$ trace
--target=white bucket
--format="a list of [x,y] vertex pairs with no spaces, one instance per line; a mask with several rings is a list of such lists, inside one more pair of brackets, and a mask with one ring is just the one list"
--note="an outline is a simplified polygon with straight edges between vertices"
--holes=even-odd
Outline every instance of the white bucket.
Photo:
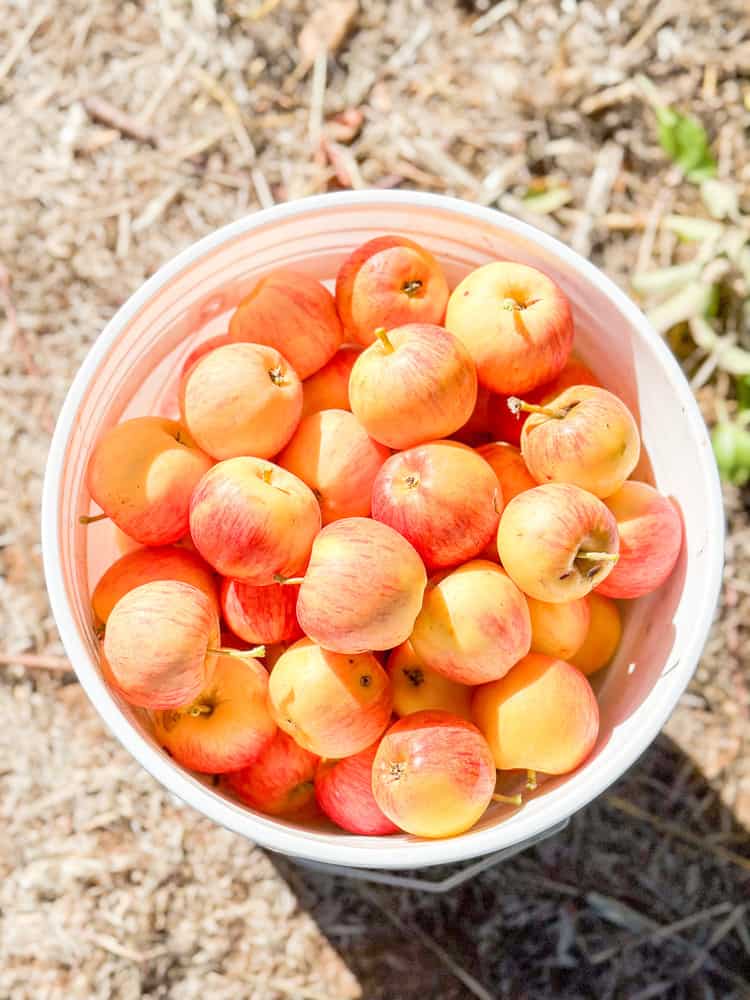
[[[187,249],[159,270],[116,314],[90,350],[67,396],[52,441],[44,487],[42,526],[45,572],[54,615],[70,661],[95,708],[119,740],[158,781],[211,819],[270,849],[317,862],[381,869],[419,867],[462,860],[510,848],[551,831],[622,775],[654,739],[678,701],[697,665],[713,616],[721,580],[724,522],[720,489],[708,434],[688,385],[671,353],[638,309],[606,276],[563,244],[525,224],[489,209],[432,194],[370,191],[314,197],[262,211],[225,227]],[[639,420],[646,455],[635,475],[651,480],[677,503],[685,524],[685,547],[674,574],[657,593],[626,606],[624,636],[616,659],[597,683],[601,714],[601,736],[588,762],[573,774],[547,783],[516,813],[494,805],[471,831],[452,839],[429,841],[407,836],[357,837],[323,824],[311,827],[265,817],[236,803],[205,781],[182,770],[158,747],[133,711],[110,693],[100,674],[90,612],[90,585],[116,553],[113,531],[106,522],[82,528],[77,516],[90,510],[84,475],[91,450],[101,430],[124,418],[167,406],[176,368],[197,339],[225,331],[227,315],[263,272],[286,265],[329,282],[349,252],[372,236],[398,232],[425,244],[442,262],[452,286],[471,268],[496,258],[509,258],[538,267],[560,284],[572,303],[576,324],[576,349],[604,383],[622,396]]]

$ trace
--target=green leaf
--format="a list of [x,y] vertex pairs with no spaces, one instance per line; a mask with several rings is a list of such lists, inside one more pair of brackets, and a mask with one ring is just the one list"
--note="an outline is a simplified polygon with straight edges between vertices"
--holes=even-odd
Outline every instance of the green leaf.
[[737,378],[736,383],[737,398],[739,409],[742,411],[750,410],[750,375],[746,375]]
[[724,480],[741,486],[750,481],[750,431],[735,422],[722,421],[714,428],[711,437],[714,453],[721,476]]
[[701,123],[694,117],[682,114],[667,107],[656,107],[659,140],[662,147],[690,181],[697,183],[714,176],[716,171],[716,163],[711,151],[707,134]]

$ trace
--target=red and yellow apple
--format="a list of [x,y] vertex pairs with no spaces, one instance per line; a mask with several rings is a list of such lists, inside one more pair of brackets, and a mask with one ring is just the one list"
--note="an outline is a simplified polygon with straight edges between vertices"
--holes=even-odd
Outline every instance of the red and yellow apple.
[[480,383],[496,393],[513,394],[527,391],[556,377],[562,370],[571,351],[574,333],[572,316],[568,300],[561,290],[549,277],[532,267],[508,261],[496,261],[478,268],[465,277],[450,295],[444,326],[467,346],[476,364]]
[[499,556],[503,566],[513,581],[528,596],[550,603],[563,603],[583,597],[607,577],[618,557],[618,536],[616,520],[603,501],[576,485],[551,483],[523,491],[508,503],[501,516],[497,539]]
[[355,653],[393,648],[409,637],[421,605],[427,579],[424,565],[413,547],[397,532],[380,522],[364,518],[346,518],[327,525],[314,541],[308,567],[300,588],[297,609],[298,620],[305,634],[325,648],[342,653]]
[[475,685],[502,677],[519,660],[529,652],[531,640],[531,626],[526,598],[502,568],[487,560],[473,560],[448,573],[441,574],[431,580],[425,593],[423,605],[416,619],[410,640],[415,653],[428,667],[457,683]]
[[393,712],[401,718],[425,710],[445,710],[471,721],[471,702],[472,688],[451,680],[428,667],[416,653],[411,643],[406,641],[391,651],[386,664],[386,668],[391,684],[393,699]]
[[324,366],[334,355],[341,343],[342,330],[333,295],[319,282],[303,273],[284,269],[267,274],[240,303],[230,321],[229,334],[234,341],[266,345],[281,352],[302,380],[306,379]]
[[389,329],[409,323],[442,324],[449,295],[448,286],[440,265],[428,251],[413,241],[397,236],[387,236],[374,239],[355,250],[341,267],[336,280],[336,303],[347,337],[366,346],[374,342],[376,328],[383,327]]
[[320,411],[302,419],[288,444],[277,458],[278,464],[296,475],[312,489],[319,502],[323,525],[342,518],[358,516],[366,517],[370,514],[373,483],[382,465],[391,454],[390,449],[371,438],[353,414],[345,410],[333,409]]
[[610,662],[618,647],[622,633],[622,624],[619,610],[614,600],[603,596],[596,591],[592,591],[584,600],[588,603],[590,618],[589,628],[582,644],[574,655],[568,660],[586,675],[592,674],[605,666]]
[[225,786],[245,804],[268,815],[298,820],[312,818],[317,812],[315,800],[314,779],[319,757],[300,746],[282,730],[277,730],[275,735],[251,765],[247,767],[225,775],[223,780]]
[[477,688],[473,700],[473,718],[490,746],[498,770],[517,769],[537,770],[550,774],[564,774],[578,767],[592,751],[598,735],[599,715],[597,700],[585,676],[566,661],[532,652],[501,679]]
[[490,465],[498,480],[505,505],[521,492],[535,487],[537,483],[528,470],[519,449],[510,444],[500,441],[485,444],[476,449],[477,453]]
[[492,798],[496,780],[495,767],[489,745],[475,725],[444,711],[423,711],[401,719],[389,728],[379,745],[372,768],[372,787],[375,800],[382,811],[396,826],[413,835],[430,838],[455,836],[471,828],[485,811]]
[[291,577],[303,571],[308,561],[313,541],[321,526],[320,508],[312,491],[298,477],[274,464],[257,458],[241,457],[219,462],[200,481],[194,489],[190,505],[190,533],[198,551],[208,563],[222,575],[256,586],[264,586],[277,582],[276,576]]
[[353,345],[345,345],[340,348],[326,365],[303,382],[303,401],[302,418],[321,410],[334,409],[350,410],[349,393],[349,380],[352,367],[363,348]]
[[254,586],[226,578],[222,581],[220,598],[223,617],[228,627],[244,642],[255,644],[273,644],[298,639],[302,634],[296,618],[296,605],[299,587],[295,585],[283,585],[276,583],[265,586]]
[[180,409],[183,421],[200,447],[215,459],[222,460],[242,456],[270,458],[282,449],[290,439],[301,419],[303,387],[294,370],[280,353],[271,347],[247,343],[231,343],[209,352],[197,360],[183,377],[180,389]]
[[279,727],[293,737],[298,744],[322,757],[338,758],[350,756],[366,748],[382,734],[390,719],[392,699],[388,676],[372,653],[344,655],[328,651],[305,638],[290,646],[277,660],[270,675],[269,690],[272,715]]
[[682,548],[682,520],[676,507],[653,487],[645,483],[630,481],[624,483],[617,492],[607,497],[606,504],[616,521],[620,542],[620,557],[612,572],[598,587],[599,594],[612,598],[636,598],[652,592],[662,585],[671,574]]
[[394,455],[385,462],[375,478],[372,490],[372,517],[396,530],[412,544],[429,570],[454,566],[479,554],[496,535],[503,498],[497,478],[491,466],[476,452],[459,442],[444,440],[421,445]]
[[528,596],[527,600],[531,621],[531,652],[544,654],[556,658],[569,661],[584,643],[590,624],[589,596],[564,603],[547,603]]
[[389,820],[378,806],[372,791],[372,766],[379,744],[375,742],[357,754],[338,760],[320,760],[315,775],[315,792],[317,803],[324,814],[341,828],[349,832],[362,835],[381,836],[398,832],[398,827]]
[[476,369],[468,351],[456,338],[440,327],[427,324],[412,324],[389,331],[378,329],[376,341],[357,358],[350,375],[349,394],[352,411],[370,436],[393,449],[404,449],[432,440],[447,437],[464,425],[471,415],[477,399]]

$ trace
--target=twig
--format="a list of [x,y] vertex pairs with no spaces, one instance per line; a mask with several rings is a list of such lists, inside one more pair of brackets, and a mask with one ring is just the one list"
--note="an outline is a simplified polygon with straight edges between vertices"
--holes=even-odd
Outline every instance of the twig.
[[72,667],[67,658],[59,656],[16,653],[0,653],[0,665],[19,665],[28,668],[34,668],[55,671],[72,671]]
[[231,127],[236,140],[241,150],[249,161],[254,161],[256,154],[255,148],[245,126],[242,113],[236,102],[220,83],[208,73],[200,67],[196,66],[192,68],[192,74],[204,88],[207,92],[220,106]]
[[264,0],[258,7],[246,13],[245,16],[252,21],[258,21],[264,18],[274,11],[283,0]]
[[622,147],[614,143],[606,143],[598,153],[595,167],[587,193],[582,216],[572,235],[572,245],[574,250],[587,256],[591,247],[590,235],[593,226],[606,211],[609,203],[613,186],[621,169],[624,154]]
[[96,95],[91,95],[83,99],[83,106],[91,119],[116,130],[126,137],[157,147],[158,141],[155,132],[150,126],[139,121],[129,114],[116,107],[106,100]]
[[194,53],[193,41],[189,41],[178,54],[169,72],[161,84],[153,93],[142,109],[139,118],[144,124],[150,121],[164,99],[185,69]]
[[357,886],[358,892],[374,906],[403,934],[405,939],[414,936],[448,968],[455,978],[462,982],[477,1000],[495,1000],[494,995],[487,991],[483,985],[457,963],[436,941],[415,924],[406,925],[394,912],[383,904],[375,893],[363,886]]
[[[682,931],[727,912],[733,908],[732,904],[728,902],[723,902],[694,913],[686,917],[666,925],[661,925],[656,929],[612,946],[590,956],[590,960],[593,965],[598,965],[608,961],[620,953],[635,949],[645,944],[657,944],[668,939],[677,937]],[[691,943],[679,938],[681,944],[691,948]]]
[[315,150],[319,148],[322,131],[327,71],[327,55],[325,49],[320,49],[314,59],[308,127],[308,134],[311,147]]
[[516,12],[518,5],[517,0],[502,0],[475,21],[471,29],[473,34],[480,35],[499,22],[508,15]]
[[26,49],[35,33],[50,13],[52,5],[45,5],[37,11],[36,15],[29,21],[25,29],[18,36],[14,44],[8,51],[0,66],[0,82],[4,79],[11,71],[17,60]]
[[164,947],[153,948],[142,953],[122,944],[109,935],[101,934],[90,931],[83,931],[82,938],[113,955],[140,964],[168,954],[168,949]]
[[744,918],[747,906],[743,904],[735,907],[729,914],[726,919],[719,924],[712,934],[704,948],[700,951],[686,972],[685,978],[689,978],[696,974],[704,964],[712,951],[734,928]]
[[11,278],[8,270],[0,261],[0,304],[5,312],[10,332],[9,343],[16,346],[23,359],[27,374],[34,376],[40,376],[40,371],[34,360],[25,336],[18,324],[17,317],[17,312],[11,288]]
[[698,848],[739,867],[750,872],[750,859],[727,849],[719,845],[712,844],[703,837],[689,832],[676,824],[666,822],[616,795],[607,795],[605,799],[607,803],[622,812],[636,819],[647,823],[660,832]]

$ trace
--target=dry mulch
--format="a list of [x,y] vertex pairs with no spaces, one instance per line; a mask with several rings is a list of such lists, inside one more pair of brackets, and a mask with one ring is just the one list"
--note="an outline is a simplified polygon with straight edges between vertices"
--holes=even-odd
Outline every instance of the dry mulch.
[[[8,0],[0,35],[0,430],[6,458],[0,469],[0,656],[62,654],[43,587],[37,523],[40,488],[50,432],[69,381],[93,339],[121,302],[168,257],[206,232],[263,204],[339,187],[393,186],[442,190],[512,212],[569,241],[626,287],[633,272],[673,261],[676,241],[655,226],[660,214],[699,211],[696,192],[666,164],[634,77],[645,72],[669,101],[702,117],[717,152],[720,175],[750,186],[747,134],[750,85],[750,17],[745,0],[460,3],[453,0],[334,0],[317,4],[288,0],[153,0],[149,2]],[[349,885],[278,863],[175,803],[103,732],[71,675],[0,665],[0,875],[0,997],[349,998],[484,997],[745,997],[750,995],[749,844],[750,522],[747,493],[727,488],[728,535],[726,584],[717,621],[696,676],[662,738],[616,790],[577,817],[566,832],[443,899]],[[709,420],[728,385],[719,377],[698,394]],[[541,215],[526,196],[552,190],[555,204]],[[360,980],[358,987],[321,930]]]

